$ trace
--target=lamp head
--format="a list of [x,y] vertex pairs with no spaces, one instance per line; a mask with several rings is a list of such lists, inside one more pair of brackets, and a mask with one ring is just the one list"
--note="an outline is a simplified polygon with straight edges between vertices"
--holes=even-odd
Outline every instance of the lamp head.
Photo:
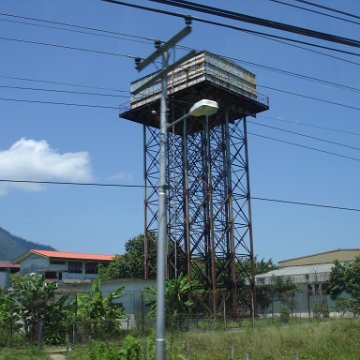
[[206,99],[202,99],[194,104],[190,109],[189,114],[191,116],[199,117],[202,116],[210,116],[214,114],[218,111],[219,107],[217,102],[212,100]]

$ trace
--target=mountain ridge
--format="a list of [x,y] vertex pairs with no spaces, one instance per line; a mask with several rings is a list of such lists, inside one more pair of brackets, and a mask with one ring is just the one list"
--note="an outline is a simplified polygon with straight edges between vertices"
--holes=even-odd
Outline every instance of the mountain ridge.
[[0,227],[0,260],[10,261],[12,260],[26,251],[30,249],[52,250],[56,250],[54,248],[48,245],[39,244],[31,241],[26,240],[20,237],[16,236],[12,234],[8,231]]

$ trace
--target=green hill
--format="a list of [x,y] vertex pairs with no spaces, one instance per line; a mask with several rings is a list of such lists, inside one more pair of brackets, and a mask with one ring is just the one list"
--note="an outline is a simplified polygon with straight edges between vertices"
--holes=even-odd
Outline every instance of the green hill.
[[13,235],[7,231],[0,227],[0,260],[5,260],[10,261],[25,252],[26,250],[31,249],[54,250],[52,247],[45,245],[38,244],[21,238]]

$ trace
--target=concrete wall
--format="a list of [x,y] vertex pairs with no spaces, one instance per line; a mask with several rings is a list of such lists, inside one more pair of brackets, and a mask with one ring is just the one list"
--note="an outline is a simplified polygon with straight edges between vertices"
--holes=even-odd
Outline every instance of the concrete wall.
[[8,287],[9,286],[9,282],[10,276],[8,271],[0,271],[0,288]]
[[[148,307],[146,305],[144,301],[143,294],[146,287],[155,287],[156,285],[155,280],[129,279],[124,279],[122,280],[110,280],[106,281],[101,284],[101,290],[105,296],[109,294],[113,291],[120,287],[125,287],[124,292],[123,290],[124,297],[120,299],[115,300],[114,302],[122,304],[124,308],[125,314],[134,314],[137,319],[141,318],[145,316],[148,311]],[[91,284],[78,284],[75,288],[80,292],[91,292]]]

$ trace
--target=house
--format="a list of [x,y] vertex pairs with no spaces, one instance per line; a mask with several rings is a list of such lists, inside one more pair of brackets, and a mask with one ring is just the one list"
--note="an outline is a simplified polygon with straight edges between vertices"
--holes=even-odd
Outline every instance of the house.
[[14,259],[14,262],[19,263],[21,268],[20,273],[22,274],[37,273],[43,274],[47,281],[77,282],[86,281],[91,281],[97,277],[99,265],[103,265],[105,266],[113,259],[114,255],[108,255],[92,254],[72,252],[66,252],[31,249]]
[[10,274],[20,271],[20,266],[19,264],[6,261],[1,261],[0,259],[0,288],[3,288],[9,286]]
[[[286,277],[290,278],[292,282],[296,284],[298,289],[292,301],[292,313],[297,316],[312,317],[320,309],[324,310],[336,316],[334,303],[329,294],[328,285],[330,274],[336,260],[342,263],[353,261],[360,256],[360,249],[337,249],[330,251],[279,261],[278,265],[278,269],[262,274],[256,275],[256,286],[259,288],[269,285],[274,285],[278,277]],[[278,299],[273,298],[270,304],[266,305],[258,304],[258,312],[263,315],[278,314],[281,312],[282,305]]]

